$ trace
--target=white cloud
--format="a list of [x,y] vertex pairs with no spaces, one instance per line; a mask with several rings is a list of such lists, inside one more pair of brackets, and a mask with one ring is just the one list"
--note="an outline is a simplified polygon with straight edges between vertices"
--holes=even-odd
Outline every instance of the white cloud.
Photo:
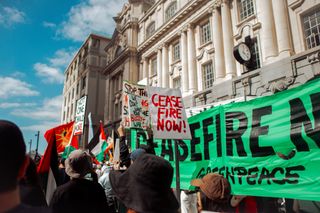
[[34,103],[26,103],[10,102],[3,102],[5,103],[0,103],[0,108],[5,109],[13,108],[24,107],[29,107],[36,106],[36,104]]
[[63,49],[57,50],[55,53],[54,57],[50,58],[49,59],[50,62],[52,66],[57,67],[65,67],[69,64],[76,53],[76,51],[72,48],[67,49],[69,50]]
[[44,21],[43,24],[44,27],[51,28],[55,28],[56,26],[56,24],[51,22]]
[[69,64],[76,53],[75,48],[71,47],[67,49],[61,49],[56,51],[53,57],[47,59],[49,63],[43,63],[37,62],[39,63],[34,64],[33,68],[35,69],[36,73],[37,76],[41,77],[43,82],[52,84],[55,83],[59,83],[59,84],[63,83],[64,79],[63,69],[64,71]]
[[31,85],[23,81],[10,77],[1,77],[0,75],[0,83],[1,87],[0,92],[0,98],[6,98],[14,96],[35,96],[39,95],[39,92],[35,90],[33,90]]
[[63,22],[61,28],[57,33],[68,39],[76,41],[84,41],[87,36],[92,33],[112,34],[114,30],[115,24],[113,17],[118,13],[119,13],[123,5],[128,0],[87,0],[71,8],[68,14],[68,20]]
[[26,16],[24,12],[18,10],[18,9],[10,7],[2,7],[4,8],[0,8],[0,24],[4,25],[2,26],[7,26],[7,27],[17,23],[24,23],[26,20]]
[[15,72],[14,72],[10,75],[13,77],[18,78],[22,78],[26,76],[25,73],[17,71]]
[[60,123],[57,121],[49,122],[51,121],[45,121],[37,124],[26,126],[22,126],[21,129],[23,131],[30,131],[34,132],[39,131],[42,133],[46,132],[46,131],[59,125]]
[[12,115],[22,117],[29,118],[33,120],[37,120],[44,121],[49,122],[47,121],[54,122],[58,122],[60,121],[60,117],[62,102],[62,95],[61,95],[48,99],[44,99],[44,100],[41,106],[37,107],[18,109],[13,110],[11,113]]
[[63,83],[64,77],[64,76],[60,70],[59,68],[52,67],[42,63],[36,63],[35,65],[34,63],[34,68],[36,71],[36,73],[38,76],[43,78],[43,82],[48,83]]

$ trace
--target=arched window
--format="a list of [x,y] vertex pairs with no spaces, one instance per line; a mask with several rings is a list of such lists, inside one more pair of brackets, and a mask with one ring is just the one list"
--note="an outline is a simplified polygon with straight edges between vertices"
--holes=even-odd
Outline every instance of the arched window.
[[146,36],[147,38],[151,36],[155,31],[155,22],[154,21],[150,23],[146,29]]
[[175,1],[171,3],[167,8],[165,12],[165,21],[167,21],[171,18],[173,17],[176,12],[177,8],[177,2]]

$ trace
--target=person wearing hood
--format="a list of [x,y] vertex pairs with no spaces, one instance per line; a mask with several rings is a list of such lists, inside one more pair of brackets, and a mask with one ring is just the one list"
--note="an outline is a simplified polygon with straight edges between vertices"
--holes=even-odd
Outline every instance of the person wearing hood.
[[103,187],[97,182],[85,179],[85,176],[92,171],[92,164],[90,156],[86,152],[82,150],[76,150],[71,152],[69,156],[65,161],[66,169],[66,173],[70,176],[71,180],[65,184],[62,185],[57,188],[53,195],[50,205],[54,212],[61,213],[68,213],[72,212],[83,213],[89,213],[87,212],[98,213],[102,212],[106,213],[110,212],[106,200],[106,198]]
[[109,176],[112,189],[117,197],[127,208],[130,213],[178,213],[179,204],[173,193],[171,186],[173,175],[173,169],[169,162],[162,158],[154,155],[143,153],[145,154],[140,155],[128,169],[122,173],[118,171],[111,171]]

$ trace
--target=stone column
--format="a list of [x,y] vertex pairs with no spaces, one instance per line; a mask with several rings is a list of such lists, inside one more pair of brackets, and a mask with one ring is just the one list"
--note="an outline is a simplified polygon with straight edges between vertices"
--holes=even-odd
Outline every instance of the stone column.
[[159,47],[157,53],[157,77],[158,83],[157,81],[157,86],[160,87],[162,86],[162,58],[161,47]]
[[[276,41],[276,37],[275,30],[271,0],[265,0],[261,1],[256,1],[258,18],[262,25],[260,34],[262,50],[263,62],[267,64],[271,62],[273,57],[277,56],[278,54]],[[280,14],[275,14],[278,15]]]
[[169,71],[168,56],[168,48],[166,44],[164,44],[162,48],[162,87],[167,88],[169,87],[169,74],[168,69]]
[[221,15],[218,7],[216,5],[213,9],[213,27],[212,25],[213,33],[213,40],[215,52],[214,58],[215,66],[215,77],[217,81],[218,81],[224,78],[225,76],[225,65],[223,49],[222,27],[221,24]]
[[192,94],[193,93],[197,91],[197,83],[198,79],[197,78],[196,59],[195,36],[194,38],[194,25],[193,27],[190,23],[188,26],[187,35],[188,57],[188,68],[189,86],[189,90]]
[[278,45],[279,55],[283,57],[290,56],[292,53],[292,48],[291,41],[292,39],[290,31],[290,26],[288,18],[289,14],[288,13],[288,8],[285,0],[272,0],[273,9],[273,13],[276,15],[274,17],[275,21],[275,25],[277,40]]
[[143,70],[142,77],[143,79],[148,77],[148,65],[149,67],[148,63],[148,59],[144,58],[143,59]]
[[173,49],[173,45],[171,43],[169,46],[168,56],[169,55],[168,59],[169,69],[168,67],[169,71],[168,69],[169,75],[169,88],[173,88],[173,80],[171,70],[172,72],[171,68],[172,70],[171,64],[172,66]]
[[109,118],[111,121],[114,121],[113,113],[114,109],[114,99],[113,101],[114,95],[114,84],[113,79],[110,75],[109,78],[109,93],[108,91],[109,95],[109,108],[108,112]]
[[187,52],[188,54],[187,43],[187,36],[185,31],[183,29],[181,32],[181,42],[180,40],[181,46],[181,58],[182,70],[181,74],[182,80],[182,91],[183,93],[187,93],[189,89],[188,76],[188,57]]
[[224,58],[225,60],[226,78],[230,79],[236,76],[236,69],[235,60],[233,54],[233,49],[234,45],[233,36],[232,26],[230,9],[229,4],[229,0],[222,0],[221,9],[222,23],[223,23],[222,27],[223,35]]

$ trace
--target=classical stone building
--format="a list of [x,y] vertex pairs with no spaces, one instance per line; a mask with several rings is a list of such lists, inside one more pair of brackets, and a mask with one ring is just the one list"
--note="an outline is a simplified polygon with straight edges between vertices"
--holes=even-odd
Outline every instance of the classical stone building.
[[[194,0],[158,0],[139,20],[138,54],[140,61],[140,79],[147,78],[149,85],[165,87],[178,87],[182,90],[186,106],[191,107],[201,105],[207,105],[214,102],[246,96],[253,97],[267,95],[302,84],[320,73],[319,55],[320,35],[320,0]],[[233,55],[233,47],[242,42],[249,43],[253,60],[249,69],[236,61]]]
[[107,64],[103,70],[103,73],[106,78],[106,93],[104,109],[104,120],[105,124],[119,124],[121,120],[122,100],[122,83],[124,79],[131,82],[137,82],[139,79],[139,69],[137,49],[138,43],[138,22],[140,15],[146,13],[153,3],[152,1],[132,0],[125,4],[122,9],[114,19],[116,23],[116,28],[114,31],[111,41],[105,48],[107,56]]
[[[320,50],[320,0],[159,0],[155,1],[137,0],[129,0],[122,10],[115,19],[117,26],[112,41],[106,49],[108,53],[108,65],[104,70],[107,80],[106,94],[105,115],[105,121],[119,123],[121,114],[121,90],[122,80],[129,80],[135,82],[143,81],[152,86],[180,88],[183,94],[185,105],[190,108],[199,106],[204,107],[221,101],[237,99],[245,99],[272,94],[276,92],[300,85],[320,74],[319,54]],[[234,47],[242,42],[246,43],[250,49],[252,57],[249,66],[245,66],[236,61],[233,52]]]
[[94,34],[90,34],[86,40],[75,55],[73,59],[65,71],[65,79],[63,91],[63,101],[61,123],[65,123],[75,120],[76,101],[82,97],[87,95],[87,103],[86,108],[84,133],[81,142],[83,143],[87,143],[88,126],[87,114],[91,112],[93,124],[98,125],[100,120],[103,120],[104,116],[104,110],[106,78],[101,72],[101,70],[106,64],[107,58],[104,49],[110,41],[110,39]]

